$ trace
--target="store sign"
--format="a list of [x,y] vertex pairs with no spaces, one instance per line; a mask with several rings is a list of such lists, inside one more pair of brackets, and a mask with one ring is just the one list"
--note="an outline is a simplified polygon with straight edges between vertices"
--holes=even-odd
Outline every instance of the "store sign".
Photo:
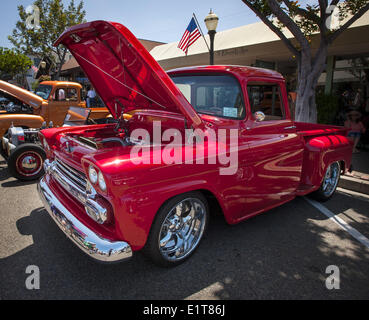
[[248,51],[249,50],[243,47],[239,47],[241,48],[236,48],[221,50],[215,52],[217,56],[221,57],[228,56],[238,56],[245,55]]

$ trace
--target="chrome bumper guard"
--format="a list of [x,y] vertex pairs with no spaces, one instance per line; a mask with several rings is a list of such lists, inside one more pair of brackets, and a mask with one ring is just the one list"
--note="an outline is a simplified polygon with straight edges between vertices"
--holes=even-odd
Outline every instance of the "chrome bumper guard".
[[1,142],[2,144],[3,150],[5,150],[5,153],[6,151],[8,157],[10,156],[14,149],[15,151],[16,147],[16,146],[10,142],[11,141],[7,138],[3,137]]
[[116,262],[128,259],[132,256],[132,251],[130,246],[128,243],[121,241],[112,241],[102,238],[82,223],[67,210],[56,197],[48,186],[43,176],[38,185],[38,191],[41,199],[47,211],[59,227],[65,234],[69,238],[85,253],[94,259],[103,262]]

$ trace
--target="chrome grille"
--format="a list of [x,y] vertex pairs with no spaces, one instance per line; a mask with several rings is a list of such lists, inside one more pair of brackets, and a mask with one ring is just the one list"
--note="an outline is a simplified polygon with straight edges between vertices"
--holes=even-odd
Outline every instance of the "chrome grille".
[[66,191],[83,205],[87,214],[95,221],[100,224],[104,223],[107,219],[107,209],[101,205],[96,197],[98,196],[91,184],[87,183],[86,175],[76,170],[59,159],[55,159],[54,161],[49,161],[47,158],[44,163],[45,172],[53,177]]
[[79,186],[82,190],[86,190],[87,182],[86,175],[83,173],[76,170],[59,159],[55,159],[55,163],[57,167],[67,178],[71,180]]

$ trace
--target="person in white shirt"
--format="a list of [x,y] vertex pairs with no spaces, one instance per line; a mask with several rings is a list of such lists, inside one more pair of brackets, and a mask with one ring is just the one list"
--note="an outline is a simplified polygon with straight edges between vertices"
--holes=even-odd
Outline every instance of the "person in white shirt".
[[64,89],[59,89],[58,92],[58,101],[64,101],[65,99],[65,93]]
[[95,97],[96,99],[96,93],[92,87],[90,87],[87,93],[87,97],[86,101],[87,103],[87,107],[95,106],[96,104]]

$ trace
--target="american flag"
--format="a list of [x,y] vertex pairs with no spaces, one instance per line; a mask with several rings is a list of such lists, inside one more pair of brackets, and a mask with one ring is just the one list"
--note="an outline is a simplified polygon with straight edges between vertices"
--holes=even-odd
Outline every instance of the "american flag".
[[36,66],[32,65],[32,67],[31,67],[34,72],[37,73],[38,72],[38,68]]
[[201,35],[199,31],[198,27],[194,19],[195,18],[192,18],[189,24],[180,41],[178,45],[178,48],[185,52],[186,56],[188,52],[188,49]]

